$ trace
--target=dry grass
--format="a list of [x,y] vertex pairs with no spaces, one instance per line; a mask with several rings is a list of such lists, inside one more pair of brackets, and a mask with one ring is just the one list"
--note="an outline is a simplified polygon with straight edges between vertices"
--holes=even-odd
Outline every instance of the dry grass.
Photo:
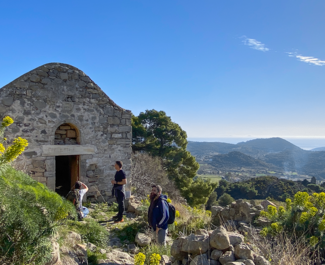
[[295,236],[290,237],[284,232],[280,234],[276,237],[272,239],[261,237],[257,231],[252,227],[252,235],[248,241],[257,247],[255,251],[259,252],[258,254],[262,255],[271,262],[272,265],[308,265],[321,264],[320,259],[318,255],[318,251],[313,250],[307,243],[303,237],[296,238]]

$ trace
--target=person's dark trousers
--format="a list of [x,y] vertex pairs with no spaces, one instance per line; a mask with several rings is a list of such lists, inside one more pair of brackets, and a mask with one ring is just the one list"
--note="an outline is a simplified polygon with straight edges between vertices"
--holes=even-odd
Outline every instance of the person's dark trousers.
[[122,220],[123,216],[124,208],[124,196],[123,192],[122,192],[118,190],[116,190],[116,198],[118,205],[118,212],[117,219],[118,221]]

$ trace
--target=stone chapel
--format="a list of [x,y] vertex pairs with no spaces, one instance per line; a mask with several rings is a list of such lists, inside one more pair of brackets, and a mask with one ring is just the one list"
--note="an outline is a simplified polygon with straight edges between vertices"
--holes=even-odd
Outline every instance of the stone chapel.
[[[7,128],[5,135],[9,144],[14,138],[21,137],[28,140],[29,146],[15,162],[14,167],[27,173],[34,179],[44,184],[62,196],[66,195],[77,180],[84,182],[89,188],[87,195],[88,199],[101,201],[108,198],[111,193],[111,181],[114,177],[115,172],[114,165],[116,160],[121,160],[128,179],[130,179],[132,143],[131,112],[122,108],[114,103],[87,75],[80,70],[70,65],[59,63],[50,63],[39,67],[23,75],[0,89],[0,111],[1,117],[9,116],[14,119],[14,123]],[[129,185],[126,186],[127,195],[130,195]]]

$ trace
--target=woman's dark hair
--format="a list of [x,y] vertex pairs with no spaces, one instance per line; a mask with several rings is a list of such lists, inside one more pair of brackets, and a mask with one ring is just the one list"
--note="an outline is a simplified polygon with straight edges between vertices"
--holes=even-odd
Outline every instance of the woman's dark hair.
[[122,161],[116,161],[116,164],[120,167],[118,168],[122,168],[123,164]]
[[78,180],[75,184],[75,189],[80,189],[81,185],[81,182],[79,181]]

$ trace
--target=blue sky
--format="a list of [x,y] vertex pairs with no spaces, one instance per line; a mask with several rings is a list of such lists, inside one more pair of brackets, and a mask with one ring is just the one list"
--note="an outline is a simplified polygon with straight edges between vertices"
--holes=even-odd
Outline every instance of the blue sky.
[[0,1],[0,88],[21,75],[45,63],[58,62],[70,64],[84,71],[120,106],[130,110],[136,115],[147,109],[163,110],[193,138],[242,137],[325,137],[325,74],[325,30],[325,1],[245,1],[187,0],[141,1],[131,0],[79,1]]

